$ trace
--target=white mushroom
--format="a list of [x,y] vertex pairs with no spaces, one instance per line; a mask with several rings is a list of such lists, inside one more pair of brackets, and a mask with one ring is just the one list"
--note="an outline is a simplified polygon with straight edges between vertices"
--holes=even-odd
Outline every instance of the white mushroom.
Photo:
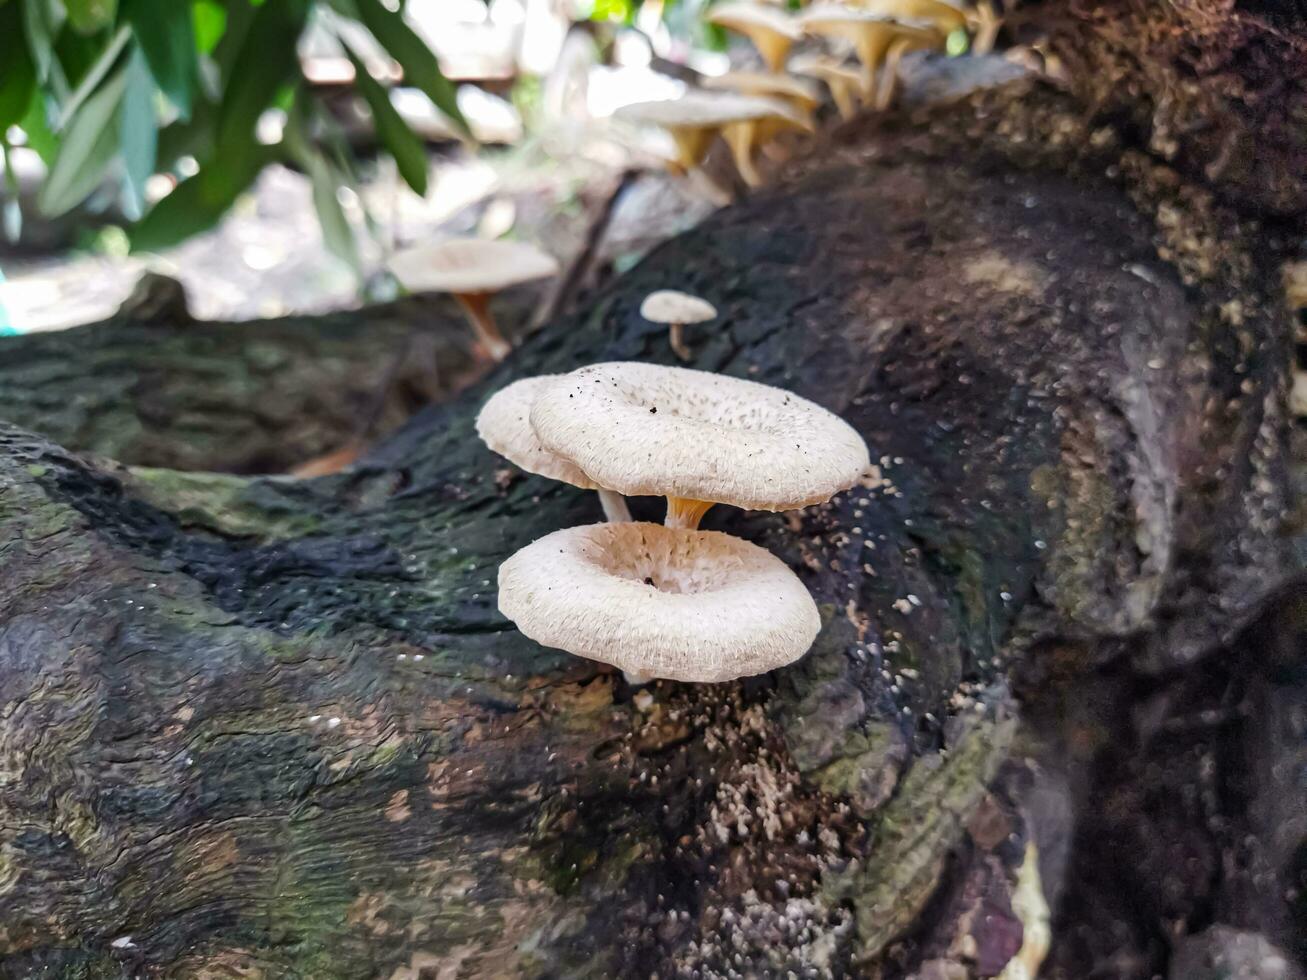
[[452,294],[464,309],[485,352],[495,361],[501,361],[512,347],[499,330],[489,310],[489,300],[497,292],[509,286],[555,275],[559,269],[557,261],[550,255],[527,243],[499,240],[454,239],[411,248],[399,252],[390,260],[389,269],[409,292],[446,292]]
[[623,496],[594,482],[578,467],[546,449],[538,440],[529,422],[530,409],[537,394],[561,375],[546,375],[517,381],[500,390],[486,402],[476,419],[476,431],[489,448],[524,470],[585,489],[597,490],[606,519],[616,522],[631,521],[631,516]]
[[[676,164],[687,172],[699,166],[716,136],[720,133],[728,144],[742,177],[753,186],[760,180],[752,164],[752,149],[759,136],[768,136],[774,127],[802,129],[811,129],[811,123],[787,103],[774,99],[728,92],[688,92],[678,99],[636,103],[620,108],[614,115],[632,122],[658,126],[671,134],[677,149]],[[759,132],[759,123],[768,127]]]
[[816,35],[841,38],[851,42],[864,71],[864,92],[869,99],[876,95],[876,77],[892,44],[899,39],[915,40],[921,47],[940,47],[944,41],[943,36],[928,22],[909,22],[869,11],[831,4],[810,7],[798,18],[805,32]]
[[781,71],[792,44],[801,37],[802,31],[792,18],[783,10],[746,3],[724,3],[712,7],[707,17],[709,23],[748,37],[758,51],[768,69],[773,72]]
[[730,71],[721,75],[704,77],[701,83],[705,89],[731,91],[748,95],[769,96],[786,101],[805,115],[810,113],[821,103],[820,92],[815,84],[805,79],[775,73],[751,71]]
[[841,119],[847,120],[856,115],[858,95],[864,90],[864,74],[845,65],[842,60],[825,55],[809,54],[795,57],[790,63],[790,71],[820,79],[826,84]]
[[866,12],[902,21],[926,21],[936,26],[945,34],[967,26],[967,13],[962,8],[944,0],[853,0],[851,5]]
[[761,547],[725,534],[640,523],[591,525],[556,531],[519,550],[499,570],[499,609],[524,634],[539,643],[620,668],[632,677],[655,677],[694,682],[718,682],[765,672],[795,661],[809,649],[820,628],[820,615],[807,589],[784,563]]
[[660,290],[649,294],[642,303],[640,309],[641,316],[650,322],[670,325],[670,345],[677,357],[684,361],[691,361],[692,353],[684,341],[683,329],[685,325],[703,322],[713,319],[719,314],[716,308],[703,299],[676,290]]
[[582,368],[549,384],[537,395],[530,413],[531,426],[546,449],[572,462],[601,485],[628,495],[662,495],[668,497],[667,524],[674,527],[696,527],[706,509],[719,502],[752,509],[783,511],[822,502],[856,482],[870,464],[868,450],[859,433],[836,415],[790,392],[741,379],[690,369],[615,361]]

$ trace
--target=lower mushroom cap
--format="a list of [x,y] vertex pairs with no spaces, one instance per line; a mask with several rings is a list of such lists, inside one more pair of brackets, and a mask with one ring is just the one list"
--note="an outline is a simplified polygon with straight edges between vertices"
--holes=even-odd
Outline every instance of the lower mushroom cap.
[[538,394],[531,409],[530,424],[546,448],[571,461],[599,484],[629,495],[658,495],[724,503],[752,509],[780,511],[819,503],[854,484],[870,465],[868,450],[860,435],[838,416],[786,390],[709,372],[630,362],[609,362],[580,369],[557,380]]
[[670,528],[648,523],[590,525],[553,532],[522,549],[502,565],[499,572],[499,608],[524,634],[537,642],[639,674],[691,682],[717,682],[765,672],[795,661],[808,650],[821,626],[815,601],[792,571],[771,553],[748,542],[722,533]]

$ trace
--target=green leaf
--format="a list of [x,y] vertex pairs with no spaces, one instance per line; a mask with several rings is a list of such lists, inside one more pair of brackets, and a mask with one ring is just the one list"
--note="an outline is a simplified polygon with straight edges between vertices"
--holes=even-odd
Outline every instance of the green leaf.
[[38,194],[38,207],[49,216],[56,216],[64,213],[82,201],[100,184],[110,163],[119,149],[120,116],[127,79],[125,70],[119,69],[93,94],[86,100],[69,124],[51,170]]
[[64,0],[70,25],[77,31],[85,35],[93,34],[112,24],[116,14],[117,0]]
[[137,42],[160,89],[176,107],[183,118],[189,117],[198,76],[197,59],[197,45],[191,5],[177,0],[122,0],[122,15],[131,26]]
[[[248,159],[246,170],[234,175],[229,168],[205,168],[176,186],[171,193],[157,203],[131,232],[131,249],[132,253],[164,251],[189,237],[207,230],[216,224],[272,157],[268,148],[261,147]],[[221,173],[221,179],[215,179],[214,173]]]
[[283,137],[283,144],[290,154],[301,166],[310,179],[314,204],[319,220],[324,242],[330,251],[351,266],[357,276],[362,277],[362,265],[353,231],[339,202],[338,193],[340,187],[348,182],[347,174],[335,167],[319,148],[311,144],[306,135],[308,128],[306,117],[315,107],[300,101],[290,111]]
[[52,166],[59,147],[59,141],[50,127],[45,94],[38,88],[34,90],[26,113],[18,122],[18,128],[25,134],[27,146],[38,154],[47,167]]
[[196,0],[192,6],[196,49],[203,54],[211,54],[225,34],[227,24],[227,13],[225,8],[215,0]]
[[401,12],[392,12],[378,0],[354,0],[360,19],[378,41],[403,68],[405,83],[421,89],[443,113],[450,118],[465,135],[471,135],[468,125],[457,105],[455,87],[442,73],[436,57],[426,44],[405,22]]
[[49,77],[54,59],[55,42],[64,22],[64,9],[59,0],[19,0],[16,5],[24,13],[24,27],[28,42],[29,50],[33,57],[38,79],[43,82]]
[[[62,107],[61,120],[58,128],[63,129],[93,92],[99,88],[104,79],[117,63],[131,36],[130,30],[124,26],[118,30],[106,46],[98,54],[82,76],[75,90]],[[70,47],[79,47],[75,43]]]
[[324,241],[329,251],[348,264],[361,277],[362,267],[353,230],[339,202],[338,191],[344,181],[338,173],[321,154],[314,150],[302,159],[311,181],[313,202],[319,219]]
[[0,7],[0,138],[9,126],[17,122],[26,112],[36,85],[36,69],[25,41],[22,26],[22,4],[11,2]]
[[362,61],[342,38],[342,45],[354,68],[357,88],[369,105],[378,138],[395,159],[399,171],[408,185],[420,196],[425,196],[428,184],[427,160],[424,145],[413,132],[391,103],[388,92],[370,75]]
[[219,110],[216,134],[216,146],[224,165],[242,173],[256,150],[255,129],[259,117],[285,83],[298,74],[297,40],[303,28],[308,8],[306,0],[279,0],[258,8],[232,65]]
[[125,210],[129,219],[136,220],[143,214],[145,205],[145,183],[155,170],[158,136],[155,103],[156,85],[140,47],[133,51],[125,69],[127,78],[121,113],[121,140],[126,192]]

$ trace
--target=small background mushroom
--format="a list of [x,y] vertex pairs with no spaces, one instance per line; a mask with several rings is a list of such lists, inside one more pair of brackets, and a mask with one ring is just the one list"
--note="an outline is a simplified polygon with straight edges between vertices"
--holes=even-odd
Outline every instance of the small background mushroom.
[[711,8],[707,19],[709,23],[746,36],[754,45],[767,68],[773,72],[781,72],[791,47],[802,35],[802,30],[790,15],[781,9],[744,3],[725,3]]
[[552,256],[527,243],[501,240],[452,239],[446,241],[402,250],[392,257],[388,268],[409,292],[444,292],[452,294],[463,308],[472,325],[481,349],[494,361],[501,361],[511,351],[511,345],[498,328],[488,306],[494,294],[507,287],[557,274],[560,266]]
[[683,361],[691,361],[692,353],[684,340],[683,331],[684,325],[705,322],[714,318],[719,314],[714,306],[701,298],[673,290],[660,290],[649,294],[641,304],[640,315],[651,322],[669,325],[669,343],[676,356]]

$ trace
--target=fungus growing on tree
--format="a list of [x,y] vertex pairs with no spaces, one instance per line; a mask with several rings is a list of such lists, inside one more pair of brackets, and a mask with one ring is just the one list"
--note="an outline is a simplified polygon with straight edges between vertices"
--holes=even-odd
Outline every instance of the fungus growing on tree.
[[669,325],[669,341],[674,354],[683,361],[691,361],[692,353],[684,341],[683,330],[685,325],[703,322],[713,319],[718,315],[717,309],[705,300],[676,290],[658,290],[648,295],[640,306],[640,315],[650,322]]
[[783,511],[822,502],[854,484],[871,463],[863,438],[838,416],[790,392],[746,380],[691,369],[615,361],[582,368],[552,382],[535,397],[529,423],[545,448],[572,462],[599,484],[628,495],[656,495],[668,497],[667,526],[697,528],[701,517],[715,502],[766,511]]
[[692,682],[719,682],[766,672],[797,660],[809,649],[821,626],[817,607],[804,585],[782,561],[758,546],[727,534],[639,523],[585,525],[551,533],[518,551],[499,568],[499,609],[525,635],[539,643],[620,668],[636,682],[653,677]]
[[779,128],[811,129],[810,123],[787,103],[774,99],[723,92],[689,92],[678,99],[630,104],[619,109],[615,115],[628,121],[661,127],[671,135],[676,147],[676,165],[688,172],[699,166],[719,132],[729,144],[737,166],[747,183],[756,183],[758,176],[752,165],[752,148],[758,140],[768,138]]
[[478,414],[475,424],[478,434],[488,447],[525,471],[580,487],[597,490],[606,519],[612,522],[631,521],[631,516],[624,497],[594,482],[579,467],[549,451],[539,441],[530,425],[529,416],[533,401],[541,390],[562,376],[558,375],[544,375],[517,381],[500,390],[489,399]]
[[707,22],[747,37],[758,51],[766,67],[773,72],[781,72],[791,47],[802,35],[802,31],[794,19],[782,10],[745,3],[727,3],[711,8]]
[[738,92],[742,94],[770,97],[785,101],[806,116],[810,115],[821,102],[820,92],[816,85],[806,79],[780,74],[752,71],[730,71],[718,76],[706,76],[701,83],[705,89]]
[[790,63],[790,70],[796,73],[819,79],[826,84],[841,119],[847,120],[856,115],[858,98],[863,91],[864,79],[861,72],[844,64],[842,59],[813,53],[794,57]]
[[394,255],[388,265],[392,273],[409,292],[448,292],[459,302],[472,325],[481,349],[496,362],[504,360],[512,346],[498,328],[489,309],[489,302],[494,294],[507,287],[558,274],[559,266],[552,256],[527,243],[500,240],[453,239],[407,249]]
[[850,42],[863,68],[863,89],[868,98],[875,97],[877,74],[892,44],[899,39],[915,40],[921,47],[940,47],[943,43],[944,37],[927,22],[912,22],[894,19],[885,15],[837,5],[820,5],[808,9],[797,18],[805,32],[815,35],[840,38]]
[[853,5],[857,10],[901,21],[924,21],[934,25],[945,34],[967,27],[968,19],[966,10],[945,0],[858,0]]

